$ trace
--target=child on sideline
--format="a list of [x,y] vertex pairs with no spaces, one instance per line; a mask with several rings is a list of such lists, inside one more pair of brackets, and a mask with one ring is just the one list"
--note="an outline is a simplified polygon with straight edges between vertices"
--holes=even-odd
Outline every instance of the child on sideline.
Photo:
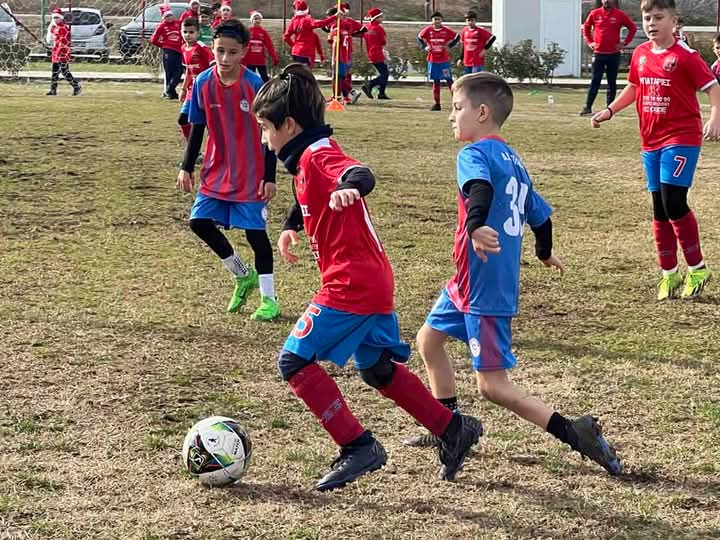
[[182,49],[183,64],[185,68],[185,78],[180,95],[180,100],[182,104],[178,120],[186,145],[189,139],[190,129],[189,116],[192,94],[192,86],[197,76],[208,68],[214,60],[213,50],[199,40],[200,32],[200,26],[196,19],[190,17],[183,20],[182,25],[182,33],[185,43]]
[[[251,110],[251,104],[262,83],[261,78],[241,65],[249,39],[249,32],[238,20],[222,22],[214,31],[214,50],[215,66],[201,73],[193,85],[189,117],[191,130],[181,170],[178,175],[177,186],[186,192],[191,192],[194,184],[193,171],[207,125],[208,136],[201,174],[201,183],[190,213],[190,229],[212,249],[235,278],[235,290],[226,311],[233,313],[245,304],[251,291],[260,286],[261,304],[251,317],[256,320],[272,320],[279,316],[280,311],[275,295],[273,276],[273,250],[266,231],[267,202],[275,196],[275,155],[261,145],[261,134]],[[245,229],[247,240],[255,254],[255,268],[250,267],[236,253],[218,227]]]
[[713,44],[713,50],[717,58],[717,60],[712,64],[711,69],[720,83],[720,34],[718,34],[714,37]]
[[181,24],[186,18],[191,18],[199,20],[200,14],[200,4],[201,6],[200,0],[190,0],[189,7],[186,11],[182,13],[179,19]]
[[504,407],[552,434],[562,442],[601,465],[611,474],[620,475],[622,467],[614,451],[605,440],[595,419],[589,415],[573,420],[564,417],[511,382],[507,373],[517,362],[512,350],[511,323],[518,309],[520,263],[524,225],[527,221],[536,236],[536,254],[545,266],[563,270],[562,262],[552,253],[552,235],[551,208],[534,189],[530,178],[521,160],[500,135],[501,127],[513,110],[513,93],[508,83],[499,76],[487,73],[463,75],[455,84],[450,120],[456,140],[470,143],[459,151],[457,159],[458,226],[456,230],[453,257],[457,270],[443,290],[418,334],[417,341],[418,349],[424,361],[434,395],[451,410],[457,409],[454,385],[454,376],[444,345],[449,336],[468,344],[479,390],[486,399]]
[[170,5],[162,5],[160,9],[162,21],[156,28],[150,39],[151,44],[162,49],[164,74],[165,89],[163,95],[166,99],[175,100],[179,99],[176,88],[180,81],[182,74],[182,54],[181,52],[183,43],[180,22],[175,18]]
[[434,104],[430,111],[441,111],[440,101],[441,83],[444,80],[452,95],[452,86],[453,82],[450,61],[449,49],[457,45],[460,40],[459,34],[447,27],[443,26],[443,15],[439,12],[434,12],[431,17],[432,24],[421,31],[417,38],[420,47],[427,51],[428,69],[428,77],[432,82]]
[[[674,0],[643,0],[641,4],[643,28],[650,40],[635,49],[631,60],[627,86],[616,100],[592,118],[593,128],[598,126],[635,102],[638,114],[647,187],[652,196],[653,210],[653,230],[662,277],[658,285],[658,301],[674,298],[684,283],[678,266],[677,253],[678,243],[682,249],[688,269],[681,297],[690,298],[700,294],[710,278],[711,273],[703,258],[697,221],[687,202],[687,195],[692,183],[704,136],[706,140],[718,140],[720,136],[720,89],[718,81],[698,53],[673,35],[673,29],[678,20]],[[708,92],[711,106],[711,117],[703,127],[696,91]]]
[[242,63],[251,70],[259,74],[264,83],[269,79],[266,63],[266,53],[270,55],[272,61],[274,66],[279,65],[279,58],[275,50],[270,34],[262,26],[262,21],[263,17],[260,11],[254,10],[250,12],[250,40],[247,51]]
[[390,99],[386,94],[386,89],[389,78],[389,71],[386,61],[390,57],[385,47],[387,43],[387,37],[382,23],[385,14],[377,7],[369,8],[366,18],[368,21],[364,26],[365,32],[362,37],[365,39],[368,61],[373,64],[378,73],[377,77],[362,85],[361,89],[369,99],[373,99],[372,91],[376,86],[379,89],[378,100],[386,100]]
[[465,16],[466,26],[461,33],[461,41],[463,49],[463,58],[458,60],[457,66],[464,66],[464,74],[475,73],[480,72],[485,70],[485,57],[488,51],[496,40],[495,36],[483,28],[477,25],[477,14],[473,11],[468,11]]
[[393,303],[394,280],[392,269],[371,220],[365,198],[374,187],[375,179],[370,169],[344,153],[331,137],[332,129],[324,123],[325,103],[317,83],[309,69],[301,64],[291,64],[276,78],[265,84],[256,97],[253,109],[262,127],[264,140],[278,155],[294,178],[295,204],[289,213],[278,241],[279,252],[290,264],[299,260],[289,249],[298,242],[297,230],[305,229],[322,277],[321,288],[288,338],[278,358],[278,371],[297,397],[302,400],[341,449],[327,474],[317,483],[316,488],[322,491],[340,488],[362,475],[381,468],[386,462],[386,452],[374,436],[362,426],[349,409],[339,388],[318,361],[329,361],[343,367],[352,356],[363,380],[410,414],[439,438],[438,452],[442,466],[440,476],[446,480],[453,480],[466,455],[482,434],[482,427],[478,419],[453,413],[436,401],[419,378],[404,366],[411,350],[400,338],[398,322]]
[[[340,4],[340,13],[338,18],[336,6],[327,11],[329,16],[336,16],[332,23],[327,29],[329,33],[328,40],[331,50],[333,81],[333,92],[336,88],[334,78],[338,77],[337,87],[341,94],[345,104],[356,104],[361,94],[353,90],[352,83],[352,65],[353,37],[359,37],[365,32],[363,25],[349,16],[351,6],[345,2]],[[335,43],[338,36],[338,20],[340,27],[340,42],[339,47]]]
[[314,30],[330,24],[334,21],[335,17],[331,16],[321,20],[316,20],[311,17],[306,0],[295,0],[293,3],[294,11],[294,15],[283,36],[283,39],[291,49],[291,53],[293,61],[311,66],[315,55],[318,39]]
[[83,89],[70,72],[69,65],[71,61],[71,42],[70,31],[64,20],[64,14],[60,8],[55,8],[52,13],[52,22],[49,31],[51,39],[48,40],[53,42],[51,57],[52,67],[51,84],[50,89],[46,95],[51,96],[57,95],[57,90],[59,75],[61,72],[73,89],[73,96],[78,96]]
[[200,35],[198,40],[211,48],[212,42],[213,29],[210,23],[210,18],[208,12],[201,11],[198,19],[200,28]]

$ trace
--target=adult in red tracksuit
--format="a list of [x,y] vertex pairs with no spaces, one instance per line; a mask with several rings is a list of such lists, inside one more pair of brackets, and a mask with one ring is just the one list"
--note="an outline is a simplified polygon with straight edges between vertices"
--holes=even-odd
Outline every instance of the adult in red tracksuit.
[[250,19],[251,25],[249,29],[250,38],[245,55],[242,60],[242,64],[249,68],[249,69],[258,73],[265,83],[269,79],[266,63],[266,53],[270,56],[274,66],[279,65],[279,58],[272,41],[270,34],[262,26],[262,13],[256,10],[250,11]]
[[366,18],[369,22],[364,25],[365,31],[363,38],[365,39],[367,55],[369,62],[372,63],[378,72],[378,76],[365,84],[361,88],[368,98],[373,99],[372,91],[375,87],[379,88],[378,99],[386,100],[390,99],[386,94],[386,89],[389,78],[389,71],[386,62],[388,55],[385,47],[387,43],[386,33],[382,24],[384,14],[378,7],[372,7],[367,13]]
[[304,0],[295,0],[293,4],[295,13],[283,35],[283,39],[291,48],[291,54],[294,61],[310,66],[313,64],[312,60],[315,55],[317,38],[314,30],[331,24],[335,19],[334,15],[321,20],[316,20],[310,17],[308,3]]
[[[632,41],[637,31],[637,27],[626,13],[617,8],[617,0],[601,0],[601,6],[590,12],[583,26],[584,39],[593,51],[592,64],[592,79],[585,106],[580,114],[583,116],[592,115],[592,106],[599,90],[604,72],[607,74],[607,84],[606,101],[608,105],[614,101],[616,94],[616,84],[622,48]],[[628,31],[625,41],[621,43],[621,30],[624,26]]]
[[163,55],[163,65],[165,77],[165,90],[163,95],[166,99],[177,100],[179,99],[176,88],[180,81],[183,72],[182,55],[182,50],[183,42],[181,30],[181,23],[174,16],[169,6],[163,5],[161,11],[162,22],[157,26],[150,39],[151,44],[162,49]]
[[55,8],[52,14],[52,21],[49,31],[50,36],[53,44],[51,56],[52,65],[51,86],[47,95],[53,96],[57,94],[57,90],[59,75],[61,73],[73,88],[73,95],[78,95],[81,91],[81,87],[72,75],[69,69],[69,64],[71,60],[71,38],[69,26],[64,22],[64,14],[60,8]]

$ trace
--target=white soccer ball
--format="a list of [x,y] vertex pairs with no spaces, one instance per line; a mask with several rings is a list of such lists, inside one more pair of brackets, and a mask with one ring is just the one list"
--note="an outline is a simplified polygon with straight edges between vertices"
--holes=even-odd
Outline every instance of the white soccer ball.
[[251,440],[246,430],[235,420],[227,417],[213,416],[202,420],[192,426],[185,438],[182,451],[184,465],[190,476],[196,478],[203,484],[211,486],[221,486],[236,482],[248,469],[252,452]]

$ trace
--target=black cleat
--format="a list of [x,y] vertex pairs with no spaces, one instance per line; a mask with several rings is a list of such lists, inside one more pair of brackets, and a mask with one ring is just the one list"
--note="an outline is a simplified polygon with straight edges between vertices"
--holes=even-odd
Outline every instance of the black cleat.
[[439,103],[435,103],[431,108],[430,110],[433,111],[442,111],[441,106]]
[[346,446],[341,448],[340,455],[334,460],[328,473],[317,483],[315,488],[319,491],[327,491],[341,488],[360,477],[383,467],[387,461],[386,449],[373,437],[371,443],[359,446]]
[[478,443],[480,437],[483,433],[483,426],[479,420],[471,416],[456,413],[446,432],[440,439],[440,444],[438,448],[438,453],[441,464],[439,479],[450,481],[454,480],[457,473],[463,466],[464,461],[472,446]]
[[57,91],[53,89],[50,89],[46,94],[46,96],[55,96],[57,95]]
[[431,433],[427,433],[415,436],[402,440],[402,444],[409,447],[428,448],[434,448],[439,446],[440,442],[440,438],[436,436]]
[[592,116],[593,114],[592,110],[588,107],[584,107],[580,113],[579,112],[579,116]]
[[619,460],[613,447],[603,437],[601,428],[594,417],[587,415],[570,422],[570,424],[577,437],[577,447],[573,448],[582,454],[583,458],[587,457],[601,466],[610,474],[614,476],[618,476],[622,474],[623,469],[621,461]]
[[391,100],[391,98],[385,94],[379,94],[377,98],[379,100]]
[[82,91],[82,87],[78,85],[79,86],[74,87],[73,90],[73,96],[78,96]]
[[361,87],[362,92],[370,99],[373,99],[371,89],[367,83],[365,85],[364,83]]

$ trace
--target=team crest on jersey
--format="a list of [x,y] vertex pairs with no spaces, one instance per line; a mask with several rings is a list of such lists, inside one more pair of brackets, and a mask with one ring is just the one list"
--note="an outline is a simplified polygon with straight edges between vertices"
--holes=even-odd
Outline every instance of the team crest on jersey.
[[479,342],[476,338],[472,337],[469,341],[469,346],[471,353],[473,357],[479,357],[481,352],[481,346]]
[[646,56],[645,55],[641,55],[639,58],[639,63],[641,66],[645,64],[647,60]]
[[245,99],[242,99],[240,102],[240,109],[244,112],[249,112],[250,108],[249,102]]
[[675,55],[671,55],[664,61],[663,68],[666,72],[674,72],[677,67],[678,61],[678,57]]
[[305,192],[306,182],[304,175],[300,175],[302,173],[297,173],[299,174],[298,178],[297,179],[297,189],[298,193],[303,193]]

